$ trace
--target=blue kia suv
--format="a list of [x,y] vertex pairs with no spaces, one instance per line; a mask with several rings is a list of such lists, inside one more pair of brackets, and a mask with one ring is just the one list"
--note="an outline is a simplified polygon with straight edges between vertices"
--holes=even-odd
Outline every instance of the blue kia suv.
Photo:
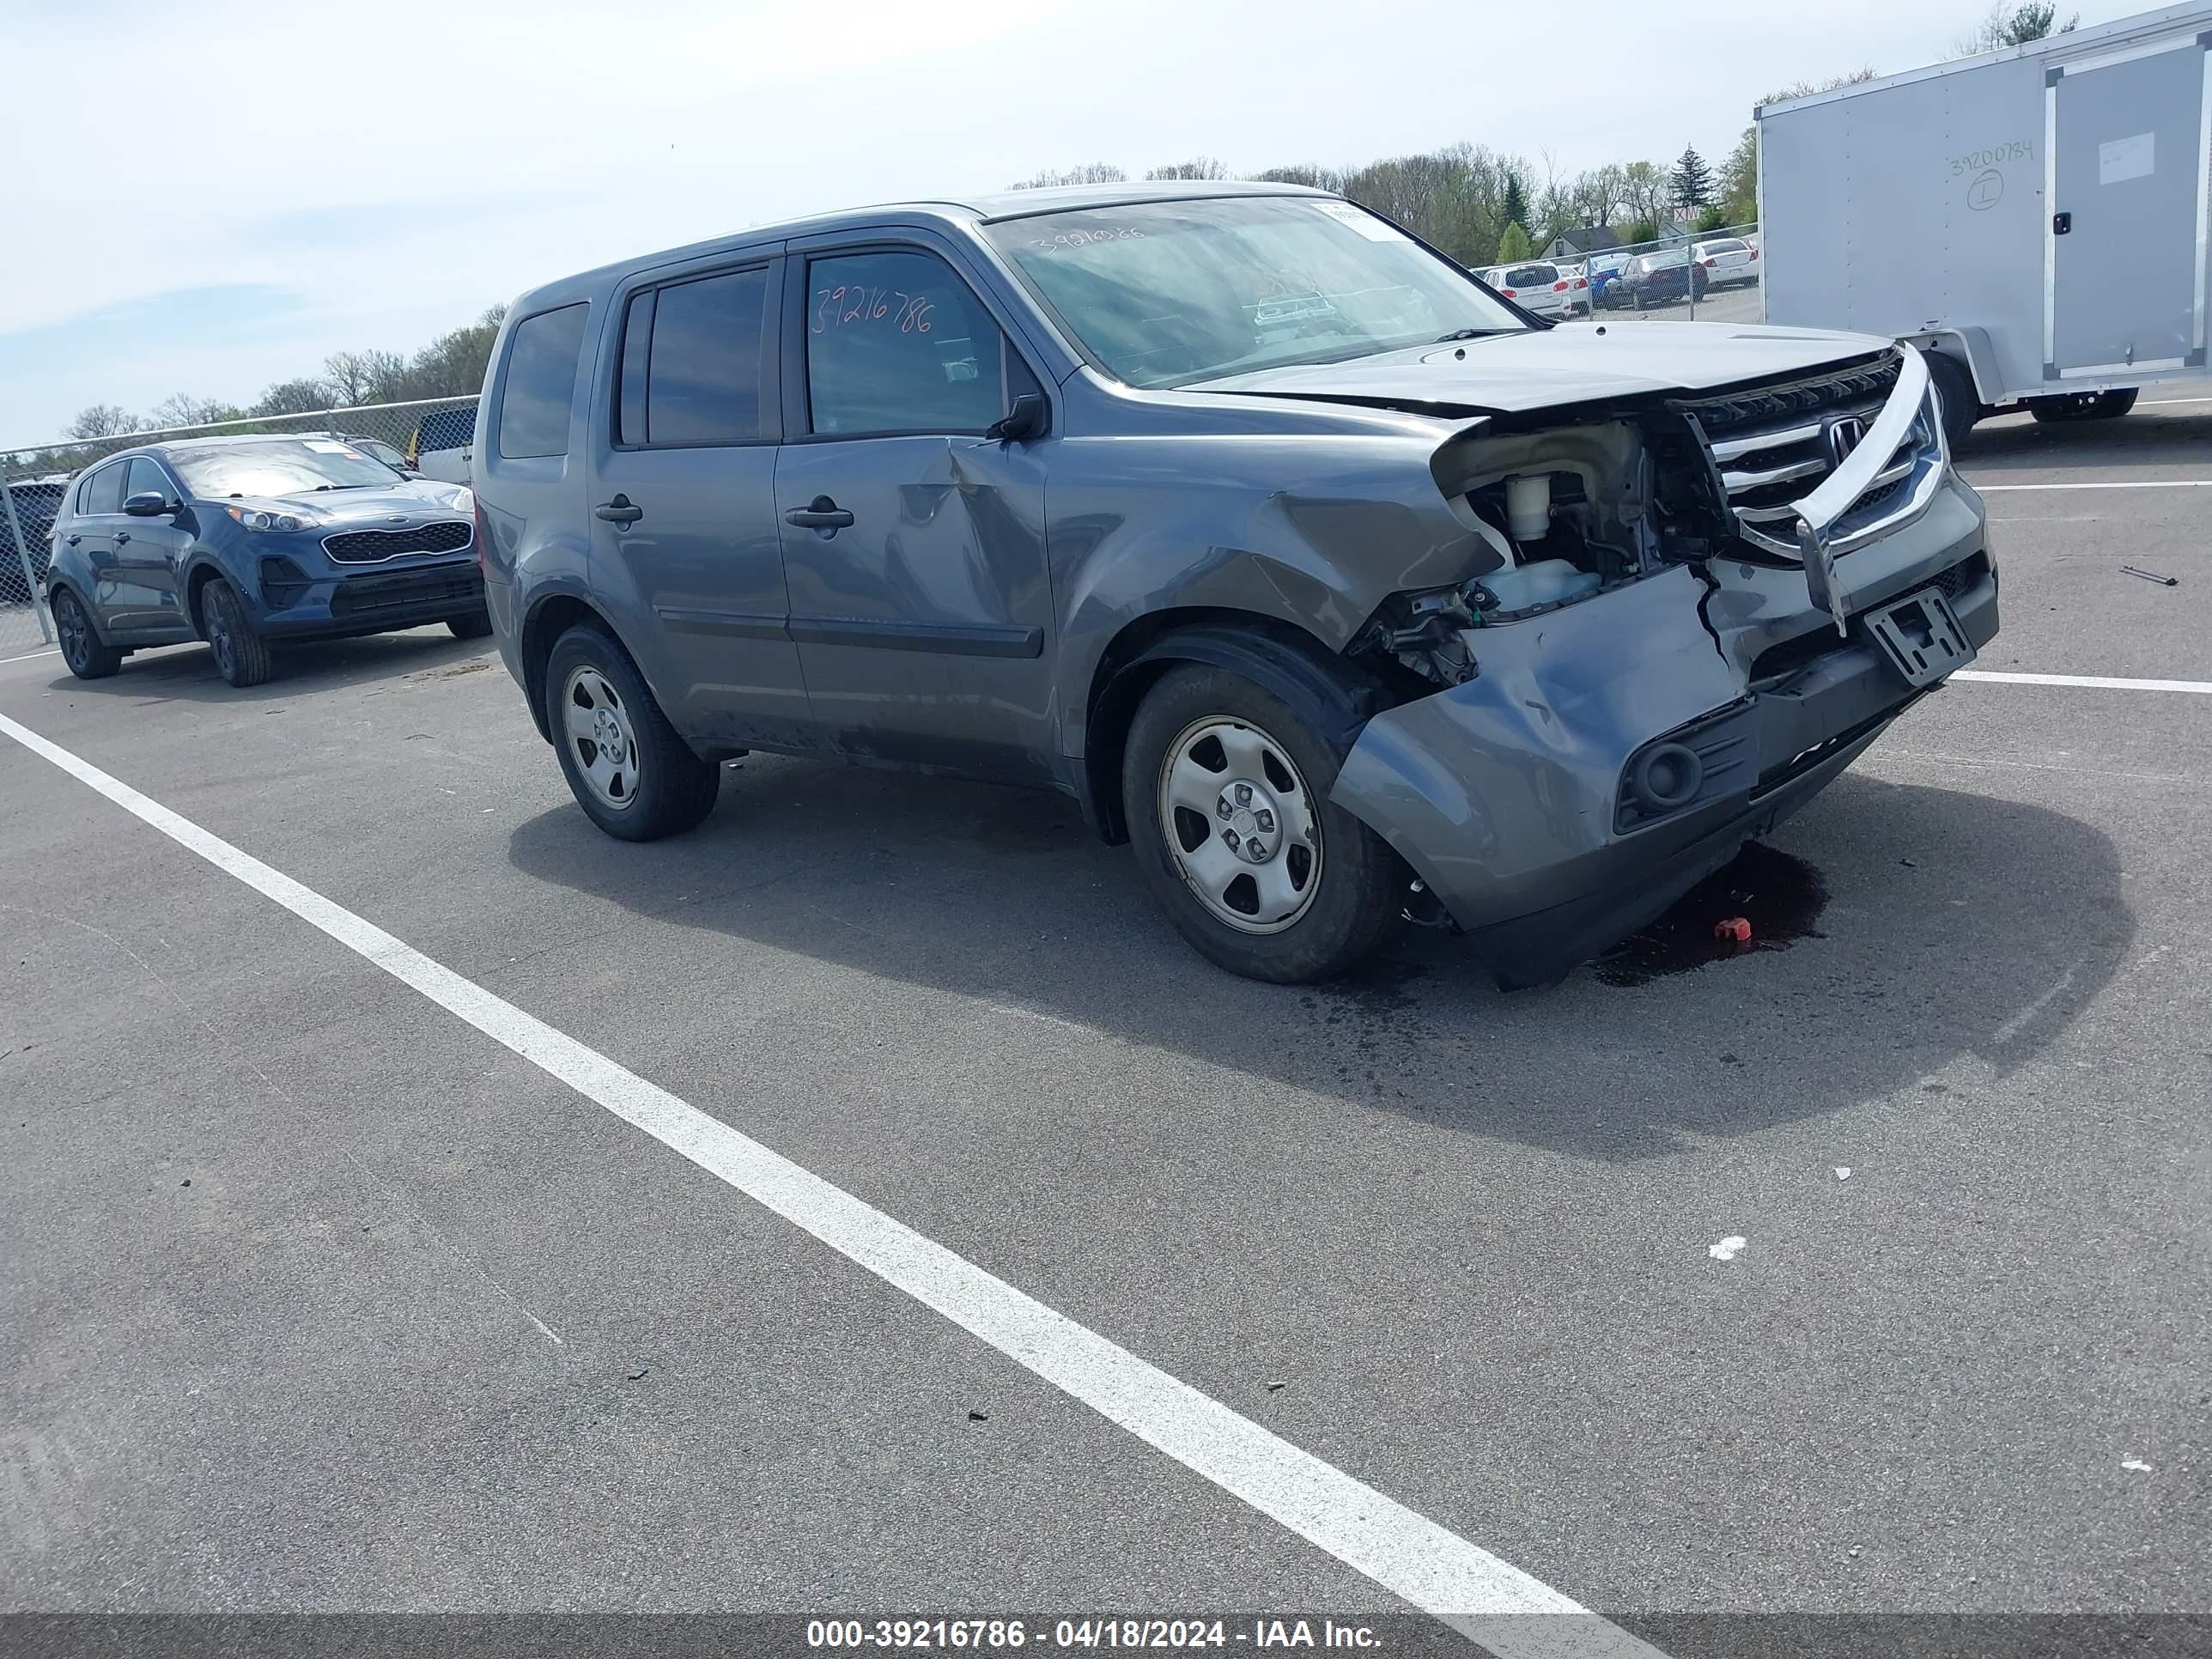
[[270,641],[342,638],[443,623],[462,639],[489,633],[469,490],[448,483],[406,477],[353,441],[330,434],[203,438],[143,446],[105,459],[73,479],[52,526],[52,559],[44,583],[67,665],[81,679],[111,676],[132,650],[204,638],[224,678],[234,686],[252,686],[271,674]]

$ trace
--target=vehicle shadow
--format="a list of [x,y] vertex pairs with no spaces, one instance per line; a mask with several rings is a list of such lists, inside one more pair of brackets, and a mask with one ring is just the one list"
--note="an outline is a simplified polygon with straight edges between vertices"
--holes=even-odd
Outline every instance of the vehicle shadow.
[[1995,416],[1977,425],[1955,447],[1959,463],[1991,477],[2008,472],[2038,472],[2056,464],[2112,466],[2185,465],[2203,477],[2208,446],[2212,446],[2212,404],[2203,412],[2146,409],[2117,419],[2043,424],[2023,414]]
[[1126,850],[1099,846],[1060,798],[987,786],[757,758],[726,774],[722,804],[699,832],[613,855],[580,813],[565,805],[521,823],[510,836],[510,861],[525,874],[644,915],[978,1000],[977,1019],[1037,1012],[1140,1044],[1457,1129],[1612,1160],[1661,1156],[1699,1138],[1740,1134],[1907,1091],[1943,1094],[2031,1060],[2081,1014],[2124,960],[2134,934],[2114,846],[2096,829],[2055,812],[1984,796],[1848,775],[1778,834],[1778,846],[1814,864],[1832,897],[1812,938],[1620,988],[1586,967],[1553,990],[1504,995],[1459,940],[1411,933],[1352,978],[1319,988],[1262,986],[1219,972],[1190,952],[1154,908]]
[[144,702],[191,702],[229,704],[285,702],[307,693],[342,689],[420,672],[471,672],[476,659],[497,667],[496,651],[489,639],[458,640],[444,626],[333,641],[272,645],[273,672],[270,679],[258,686],[234,689],[222,679],[208,646],[196,642],[149,650],[127,658],[116,675],[102,680],[80,681],[62,670],[51,689]]

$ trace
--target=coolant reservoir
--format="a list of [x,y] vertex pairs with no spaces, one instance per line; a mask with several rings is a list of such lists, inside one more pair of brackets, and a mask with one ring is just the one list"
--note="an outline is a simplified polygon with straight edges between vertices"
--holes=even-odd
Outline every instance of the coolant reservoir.
[[1482,578],[1482,586],[1498,599],[1500,610],[1513,611],[1534,605],[1556,603],[1595,590],[1601,581],[1597,574],[1582,571],[1568,561],[1553,558],[1498,570]]

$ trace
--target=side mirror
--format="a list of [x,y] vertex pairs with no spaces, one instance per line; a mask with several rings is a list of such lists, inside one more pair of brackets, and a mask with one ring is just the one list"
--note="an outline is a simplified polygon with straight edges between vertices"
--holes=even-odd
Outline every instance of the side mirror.
[[158,517],[176,510],[161,492],[146,491],[132,495],[125,501],[123,511],[129,516],[139,518]]
[[986,437],[989,440],[1004,442],[1023,441],[1042,434],[1046,429],[1048,416],[1048,406],[1041,393],[1025,392],[1014,397],[1010,412],[987,429]]

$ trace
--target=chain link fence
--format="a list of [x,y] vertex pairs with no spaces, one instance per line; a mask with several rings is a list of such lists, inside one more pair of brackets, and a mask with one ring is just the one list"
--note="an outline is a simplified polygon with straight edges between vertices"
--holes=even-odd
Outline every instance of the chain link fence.
[[344,408],[0,448],[0,657],[34,651],[54,637],[40,589],[52,554],[52,526],[68,491],[92,465],[124,450],[162,441],[268,434],[342,437],[394,466],[453,483],[469,483],[477,404],[473,395]]

